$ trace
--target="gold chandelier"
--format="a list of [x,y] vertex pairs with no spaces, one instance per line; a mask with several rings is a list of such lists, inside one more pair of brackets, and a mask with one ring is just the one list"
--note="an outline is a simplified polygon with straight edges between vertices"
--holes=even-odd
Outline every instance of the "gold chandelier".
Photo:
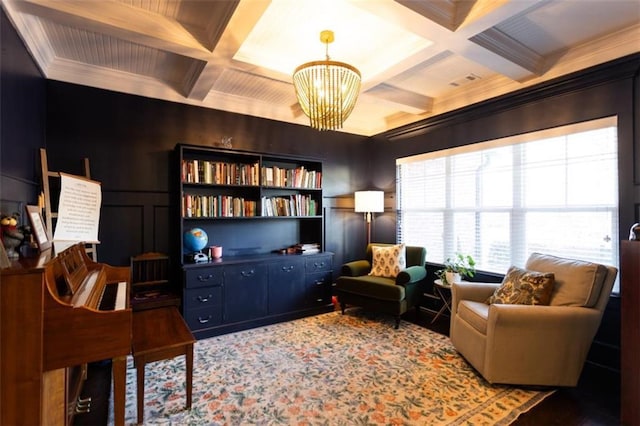
[[334,41],[334,33],[329,30],[325,30],[320,33],[320,41],[326,44],[326,60],[309,62],[297,67],[293,74],[293,82],[298,100],[305,114],[309,117],[311,127],[320,130],[333,130],[342,128],[344,122],[351,113],[355,105],[360,91],[361,75],[358,69],[348,64],[330,60],[328,53],[328,44]]

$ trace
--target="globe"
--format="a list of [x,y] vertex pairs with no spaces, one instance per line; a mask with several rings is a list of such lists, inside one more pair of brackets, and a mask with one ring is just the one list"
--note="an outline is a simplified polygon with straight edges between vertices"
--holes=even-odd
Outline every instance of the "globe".
[[183,244],[186,249],[192,252],[198,252],[202,250],[207,245],[208,241],[208,235],[203,229],[199,228],[192,228],[184,233],[183,238]]

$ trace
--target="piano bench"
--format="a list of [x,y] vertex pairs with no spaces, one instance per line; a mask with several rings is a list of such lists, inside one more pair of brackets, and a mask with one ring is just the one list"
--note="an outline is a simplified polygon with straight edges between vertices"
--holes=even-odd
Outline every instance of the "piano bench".
[[186,373],[186,409],[190,409],[192,401],[193,346],[195,340],[184,320],[176,307],[172,306],[133,312],[133,336],[132,353],[134,360],[134,365],[137,370],[137,416],[138,424],[143,423],[144,411],[144,381],[146,364],[153,362],[172,358],[181,355],[185,355]]

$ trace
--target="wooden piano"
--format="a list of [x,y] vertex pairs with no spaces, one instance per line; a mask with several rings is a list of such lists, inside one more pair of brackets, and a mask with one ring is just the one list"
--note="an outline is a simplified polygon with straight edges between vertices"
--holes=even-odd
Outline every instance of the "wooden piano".
[[128,304],[130,267],[116,267],[94,262],[86,255],[84,244],[79,243],[57,254],[43,252],[38,259],[22,259],[1,272],[0,280],[0,425],[71,425],[74,414],[87,408],[88,402],[79,399],[82,383],[86,375],[86,363],[112,358],[114,394],[114,419],[116,425],[124,424],[124,409],[126,378],[126,357],[131,352],[132,312]]

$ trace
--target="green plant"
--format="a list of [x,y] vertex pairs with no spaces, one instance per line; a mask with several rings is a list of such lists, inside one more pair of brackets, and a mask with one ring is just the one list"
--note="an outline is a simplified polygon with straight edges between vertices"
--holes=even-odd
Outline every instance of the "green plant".
[[475,267],[476,263],[472,256],[468,255],[464,255],[460,253],[456,253],[454,257],[447,258],[443,265],[443,269],[437,271],[436,274],[440,279],[446,282],[445,274],[446,272],[457,273],[462,277],[466,277],[470,278],[474,276],[476,271]]

